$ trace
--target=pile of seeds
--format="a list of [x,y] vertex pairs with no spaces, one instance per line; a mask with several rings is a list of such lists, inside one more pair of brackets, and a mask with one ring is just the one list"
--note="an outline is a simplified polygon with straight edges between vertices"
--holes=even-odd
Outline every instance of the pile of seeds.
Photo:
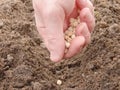
[[75,30],[77,26],[80,22],[80,18],[78,17],[77,19],[71,18],[70,20],[70,24],[69,28],[65,31],[64,35],[66,48],[65,51],[66,54],[70,46],[70,44],[73,38],[74,39],[76,37],[75,34]]

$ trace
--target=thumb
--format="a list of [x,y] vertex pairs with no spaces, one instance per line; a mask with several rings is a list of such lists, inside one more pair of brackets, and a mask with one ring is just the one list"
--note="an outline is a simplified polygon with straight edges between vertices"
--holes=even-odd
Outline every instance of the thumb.
[[44,23],[46,28],[45,29],[45,34],[44,41],[46,46],[50,52],[50,59],[55,62],[59,61],[63,58],[65,46],[64,39],[63,28],[64,24],[64,20],[65,16],[64,11],[62,8],[56,7],[50,7],[46,9],[45,12],[43,12]]

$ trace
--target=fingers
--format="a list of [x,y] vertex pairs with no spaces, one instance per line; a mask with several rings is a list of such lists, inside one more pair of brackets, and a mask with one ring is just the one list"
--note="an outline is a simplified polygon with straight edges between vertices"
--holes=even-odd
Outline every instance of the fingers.
[[65,15],[64,17],[64,12],[61,8],[55,7],[50,7],[45,10],[43,18],[44,18],[44,22],[46,27],[46,30],[44,32],[45,36],[44,38],[46,47],[47,47],[50,52],[50,59],[55,62],[59,61],[63,58],[65,46],[64,39],[63,29],[64,25],[64,19]]
[[72,12],[75,5],[75,0],[68,0],[70,1],[66,0],[55,0],[57,1],[53,0],[52,1],[58,2],[59,5],[64,9],[66,16],[69,16]]
[[67,30],[69,24],[68,19],[65,19],[64,22],[64,28],[63,26],[64,32]]
[[86,22],[89,30],[90,32],[94,30],[95,24],[94,12],[94,8],[91,2],[89,1],[91,0],[77,0],[77,5],[81,11],[80,12],[80,18],[81,22]]
[[41,38],[42,38],[44,42],[45,34],[45,26],[43,22],[43,20],[41,16],[42,15],[40,15],[35,12],[35,16],[36,26]]
[[70,47],[67,53],[64,57],[67,58],[69,58],[73,56],[82,50],[83,47],[85,43],[85,38],[83,36],[79,36],[75,38],[74,38],[71,43]]
[[77,0],[76,3],[77,1],[77,5],[81,11],[83,8],[89,8],[92,14],[94,14],[94,9],[93,5],[90,0]]
[[85,8],[81,10],[80,13],[80,18],[81,22],[85,22],[87,25],[90,32],[93,31],[93,30],[95,26],[95,18],[94,17],[90,11],[90,9],[89,8]]
[[65,46],[64,42],[64,38],[59,36],[58,37],[56,36],[50,36],[52,37],[48,37],[45,42],[46,47],[47,47],[50,52],[50,58],[53,62],[57,62],[61,60],[62,60],[64,53]]
[[79,15],[78,10],[76,4],[72,12],[69,16],[69,18],[75,18]]
[[[46,46],[50,52],[50,56],[51,60],[55,62],[59,61],[63,58],[65,46],[64,39],[63,29],[64,31],[68,26],[68,24],[67,19],[65,22],[65,14],[68,15],[73,11],[73,13],[69,16],[72,17],[77,16],[77,10],[76,8],[73,10],[75,3],[72,3],[76,1],[74,0],[71,0],[71,4],[68,6],[66,6],[66,3],[65,3],[61,0],[58,5],[60,6],[56,6],[54,2],[53,4],[52,1],[48,2],[44,2],[44,4],[38,5],[40,4],[36,3],[34,5],[35,10],[36,24],[39,32],[43,39]],[[90,32],[93,30],[95,22],[93,15],[94,8],[89,0],[76,0],[77,1],[77,5],[81,11],[80,10],[80,15],[81,23],[76,30],[77,34],[76,32],[77,37],[73,39],[73,40],[67,54],[66,53],[65,57],[71,57],[77,53],[82,49],[85,44],[85,43],[89,43],[90,39]],[[41,0],[37,0],[37,2],[43,1]],[[46,7],[44,6],[45,4],[46,6]],[[66,1],[67,3],[67,0]],[[83,23],[84,22],[86,23]]]
[[44,32],[45,30],[44,20],[42,16],[42,9],[41,4],[41,0],[32,0],[33,2],[33,6],[34,10],[35,20],[37,28],[37,29],[39,33],[42,38],[43,40],[45,36]]
[[91,39],[90,40],[91,36],[91,35],[86,24],[87,23],[81,23],[77,26],[76,31],[76,35],[79,36],[84,36],[85,40],[85,44],[89,44]]
[[43,8],[43,6],[39,6],[38,3],[34,3],[35,15],[36,23],[38,31],[43,40],[45,44],[45,45],[50,52],[50,59],[55,62],[59,61],[63,58],[65,45],[64,41],[63,30],[64,19],[65,17],[64,10],[61,9],[63,8],[57,7],[56,6],[51,4],[52,5],[47,5],[50,3],[44,3],[48,6],[45,8],[44,9],[44,10],[40,8]]

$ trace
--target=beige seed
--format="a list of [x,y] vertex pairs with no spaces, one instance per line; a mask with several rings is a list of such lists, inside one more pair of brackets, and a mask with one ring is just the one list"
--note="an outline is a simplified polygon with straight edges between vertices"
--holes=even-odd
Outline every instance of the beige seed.
[[67,42],[69,42],[69,44],[72,40],[73,39],[69,37],[66,41]]
[[64,36],[65,40],[66,40],[70,37],[66,35]]
[[69,48],[70,47],[70,43],[69,42],[65,42],[66,48]]
[[62,84],[62,81],[61,80],[57,80],[57,84],[60,85]]
[[68,30],[69,31],[73,31],[73,27],[69,27]]
[[73,40],[75,37],[74,33],[71,37]]
[[73,33],[71,32],[70,32],[69,31],[68,35],[70,38]]
[[78,24],[77,20],[75,23],[74,21],[73,25],[72,23],[73,27],[76,27]]
[[65,33],[66,34],[70,31],[66,30]]
[[76,20],[73,18],[71,18],[70,21],[71,24],[75,22]]

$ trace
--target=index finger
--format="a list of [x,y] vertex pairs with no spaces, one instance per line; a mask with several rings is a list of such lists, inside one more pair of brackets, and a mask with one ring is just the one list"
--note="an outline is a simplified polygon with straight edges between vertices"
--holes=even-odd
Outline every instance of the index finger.
[[93,15],[94,15],[94,9],[93,5],[90,0],[76,0],[76,3],[79,9],[82,10],[84,8],[89,8]]

